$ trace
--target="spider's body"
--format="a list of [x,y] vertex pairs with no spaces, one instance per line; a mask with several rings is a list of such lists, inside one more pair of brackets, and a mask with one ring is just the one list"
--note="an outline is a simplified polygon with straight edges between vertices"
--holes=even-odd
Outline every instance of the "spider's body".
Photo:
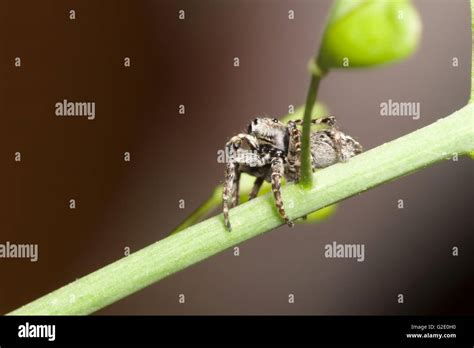
[[[227,163],[223,195],[223,211],[225,224],[228,230],[231,230],[228,212],[230,207],[238,205],[240,173],[246,173],[256,177],[254,186],[249,196],[249,200],[255,198],[264,180],[271,183],[276,205],[282,218],[292,227],[293,223],[286,214],[281,198],[280,187],[281,178],[285,177],[288,182],[298,181],[300,172],[300,145],[301,131],[296,127],[303,122],[301,120],[291,121],[285,124],[276,119],[266,118],[256,118],[249,125],[246,133],[242,133],[232,137],[226,145],[226,150],[229,155],[229,159]],[[313,120],[313,124],[325,124],[328,128],[311,133],[311,152],[313,169],[323,168],[338,162],[347,160],[362,151],[361,145],[351,137],[336,129],[334,116]],[[241,146],[246,143],[246,147]]]

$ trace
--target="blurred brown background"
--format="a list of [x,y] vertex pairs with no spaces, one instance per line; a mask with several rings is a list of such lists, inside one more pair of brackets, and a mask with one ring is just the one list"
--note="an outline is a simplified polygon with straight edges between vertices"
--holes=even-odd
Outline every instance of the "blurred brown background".
[[[5,313],[123,256],[125,246],[134,251],[162,238],[199,205],[223,178],[223,165],[216,162],[216,153],[230,136],[244,129],[250,119],[262,113],[278,116],[286,114],[289,104],[302,105],[308,84],[307,62],[318,46],[330,1],[36,1],[0,0],[0,243],[39,243],[39,261],[0,259],[0,313]],[[337,214],[322,224],[279,229],[241,245],[239,258],[228,250],[102,310],[98,314],[469,314],[474,313],[473,166],[463,157],[457,162],[447,161],[340,203]],[[469,96],[471,36],[468,0],[414,0],[423,20],[423,39],[416,54],[402,63],[372,70],[334,71],[322,83],[319,97],[337,117],[343,129],[360,140],[367,150],[431,123],[465,105]],[[66,98],[72,101],[96,101],[96,119],[55,117],[53,104]],[[388,100],[421,102],[421,119],[380,117],[380,103]],[[365,261],[323,258],[325,243],[365,243]],[[68,209],[68,200],[77,199],[77,210]],[[22,152],[22,163],[13,162],[15,151]],[[186,20],[178,21],[178,9],[186,10]],[[14,68],[14,57],[22,57],[22,68]],[[123,162],[123,152],[131,151],[131,163]],[[398,293],[405,295],[405,305],[396,304]],[[123,68],[123,58],[131,57],[131,68]],[[185,104],[186,115],[178,115],[178,104]],[[461,255],[452,257],[451,248],[458,245]],[[186,199],[186,209],[178,209],[178,199]],[[179,293],[186,294],[186,304],[178,304]],[[76,9],[76,20],[69,20],[69,9]],[[289,9],[295,10],[295,20],[286,19]],[[231,65],[235,56],[240,57],[240,68]],[[404,210],[397,209],[397,199],[404,199]],[[295,304],[288,304],[288,293],[295,294]],[[459,67],[452,67],[453,56],[459,59]]]

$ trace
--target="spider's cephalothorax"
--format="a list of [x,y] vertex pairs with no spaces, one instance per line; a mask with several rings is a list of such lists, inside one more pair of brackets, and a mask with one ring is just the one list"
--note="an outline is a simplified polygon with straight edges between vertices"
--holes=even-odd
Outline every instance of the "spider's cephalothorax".
[[[280,192],[281,178],[285,177],[286,181],[291,182],[298,181],[300,173],[300,158],[301,152],[300,147],[301,131],[296,127],[302,124],[302,120],[290,121],[286,124],[272,118],[256,118],[248,126],[247,133],[242,133],[232,137],[226,145],[226,151],[228,155],[223,192],[223,212],[225,225],[230,232],[231,226],[229,219],[229,208],[238,205],[240,176],[242,172],[256,177],[253,188],[249,195],[249,200],[256,197],[263,181],[270,182],[276,205],[280,215],[290,227],[294,224],[288,217],[285,211]],[[313,124],[325,125],[325,128],[311,133],[311,152],[313,169],[327,167],[338,162],[344,161],[362,152],[362,146],[351,137],[338,130],[335,126],[335,118],[331,116],[312,120]]]

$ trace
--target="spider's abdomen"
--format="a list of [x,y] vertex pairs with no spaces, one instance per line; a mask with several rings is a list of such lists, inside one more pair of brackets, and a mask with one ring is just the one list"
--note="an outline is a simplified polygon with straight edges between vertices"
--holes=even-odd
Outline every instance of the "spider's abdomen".
[[338,158],[337,150],[337,145],[333,135],[332,137],[328,131],[319,131],[311,133],[311,144],[312,164],[314,168],[325,168],[338,162],[345,161],[354,156],[362,152],[362,146],[351,137],[339,131],[336,131],[336,136],[339,137],[340,145],[340,158]]

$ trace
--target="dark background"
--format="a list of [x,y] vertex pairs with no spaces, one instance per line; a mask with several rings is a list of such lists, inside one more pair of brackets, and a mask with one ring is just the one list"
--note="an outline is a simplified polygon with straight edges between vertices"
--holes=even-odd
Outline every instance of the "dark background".
[[[289,104],[302,105],[309,81],[307,63],[317,48],[331,1],[12,1],[0,0],[0,243],[38,243],[39,261],[0,259],[0,313],[5,313],[122,257],[126,246],[135,251],[164,237],[206,198],[223,177],[223,165],[216,162],[216,153],[230,136],[244,129],[249,120],[264,113],[277,116],[287,114]],[[242,244],[237,258],[230,249],[102,310],[100,314],[466,314],[474,313],[473,231],[472,214],[474,195],[472,163],[462,157],[457,163],[449,160],[342,202],[335,216],[324,223],[277,230]],[[334,71],[323,81],[319,95],[346,130],[369,149],[431,123],[465,105],[469,96],[471,40],[469,2],[460,0],[414,0],[423,22],[423,37],[417,53],[401,63],[377,69]],[[55,117],[53,104],[66,98],[72,101],[96,101],[96,119]],[[380,117],[380,103],[388,100],[421,102],[421,119]],[[323,258],[325,243],[365,243],[365,261]],[[186,20],[178,21],[178,9],[186,9]],[[68,200],[77,199],[77,210],[68,209]],[[131,151],[132,162],[123,162],[123,152]],[[131,57],[131,68],[123,68],[123,57]],[[18,55],[23,60],[20,70],[12,64]],[[178,115],[178,104],[186,105],[186,115]],[[14,152],[22,152],[22,162],[14,163]],[[76,9],[76,21],[69,20],[69,9]],[[186,199],[186,209],[178,209],[178,199]],[[459,246],[460,256],[451,256],[452,246]],[[186,294],[186,304],[178,304],[179,293]],[[240,57],[241,67],[233,68],[234,56]],[[286,19],[289,9],[295,10],[295,20]],[[398,293],[405,295],[405,304],[397,304]],[[397,199],[404,199],[404,210],[397,209]],[[288,304],[288,293],[295,294],[295,304]],[[459,67],[452,67],[453,56],[459,58]]]

